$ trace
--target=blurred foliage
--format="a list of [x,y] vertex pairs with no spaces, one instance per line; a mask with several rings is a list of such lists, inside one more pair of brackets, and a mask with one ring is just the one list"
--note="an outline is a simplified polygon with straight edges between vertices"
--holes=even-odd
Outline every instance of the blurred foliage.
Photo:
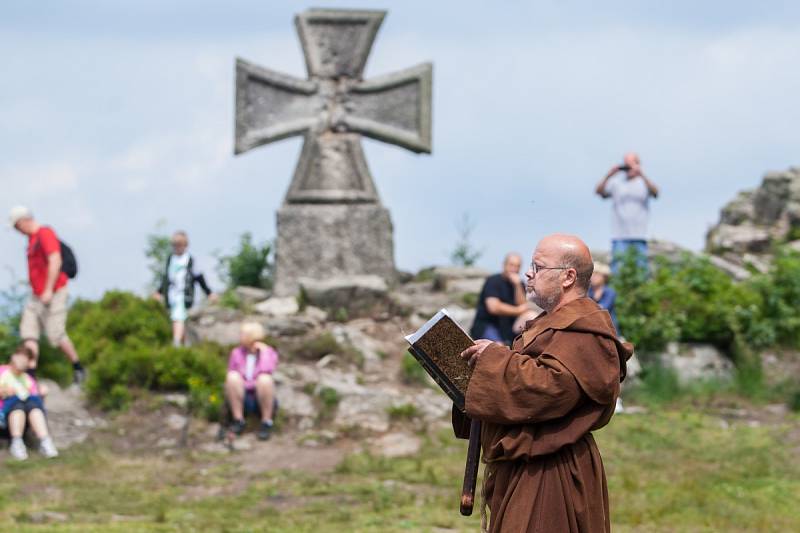
[[638,267],[635,251],[626,255],[612,283],[618,294],[617,309],[622,334],[635,345],[645,371],[643,386],[650,388],[654,396],[665,398],[678,393],[676,382],[668,374],[653,366],[658,362],[648,360],[647,354],[659,352],[670,341],[711,343],[730,355],[736,364],[734,386],[737,392],[753,398],[773,398],[781,388],[768,390],[765,384],[759,352],[768,347],[783,347],[796,350],[800,348],[800,253],[789,249],[778,249],[769,271],[763,274],[757,273],[746,281],[736,282],[706,258],[685,254],[676,259],[655,257],[649,273]]
[[[791,334],[800,335],[800,324],[797,311],[786,304],[795,294],[780,285],[788,270],[800,269],[800,255],[795,254],[790,258],[783,257],[768,274],[755,276],[746,282],[735,282],[706,258],[685,254],[674,260],[657,256],[652,263],[650,274],[637,266],[635,251],[624,256],[617,275],[612,278],[612,284],[618,294],[617,309],[622,334],[641,351],[650,352],[660,350],[670,341],[711,343],[732,353],[745,349],[758,349],[789,341],[792,347],[800,347],[800,337],[791,338]],[[767,306],[767,299],[775,300],[773,304]],[[800,290],[800,279],[794,282]]]
[[482,251],[475,248],[472,242],[472,234],[475,227],[475,223],[471,218],[469,213],[464,213],[460,219],[456,222],[456,230],[458,236],[455,247],[450,254],[450,258],[453,265],[467,267],[473,266],[482,255]]
[[273,251],[271,243],[267,242],[260,244],[253,243],[252,233],[246,232],[240,236],[239,248],[231,255],[224,256],[217,254],[218,260],[217,272],[221,280],[230,288],[241,286],[257,287],[271,290],[273,283],[273,272],[274,266],[271,260],[271,256]]
[[403,382],[409,385],[427,385],[429,382],[428,374],[414,356],[407,350],[403,355],[401,361],[400,377]]
[[[89,374],[85,387],[90,398],[106,409],[123,409],[133,398],[137,390],[176,391],[188,393],[191,408],[212,418],[218,413],[221,402],[221,387],[224,380],[226,364],[226,350],[219,345],[208,343],[179,348],[171,346],[171,326],[162,306],[157,302],[120,291],[109,291],[97,302],[78,300],[71,308],[68,320],[68,331]],[[64,383],[71,377],[71,365],[61,353],[42,342],[39,375]]]
[[155,232],[147,235],[146,240],[145,255],[148,261],[148,270],[150,271],[151,277],[148,288],[153,291],[157,290],[161,285],[162,279],[164,275],[167,260],[172,252],[171,239],[169,235],[162,233],[166,225],[166,221],[162,219],[156,223]]

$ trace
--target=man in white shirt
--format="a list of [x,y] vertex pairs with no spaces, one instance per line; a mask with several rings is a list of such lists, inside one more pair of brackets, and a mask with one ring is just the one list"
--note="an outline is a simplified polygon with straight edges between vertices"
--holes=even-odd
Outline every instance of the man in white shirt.
[[611,269],[613,273],[617,272],[620,260],[630,248],[635,248],[639,257],[638,262],[641,267],[647,269],[647,225],[649,214],[649,199],[658,197],[658,189],[653,182],[644,175],[638,154],[632,152],[625,155],[623,165],[614,165],[596,187],[596,193],[605,199],[612,198],[612,256]]

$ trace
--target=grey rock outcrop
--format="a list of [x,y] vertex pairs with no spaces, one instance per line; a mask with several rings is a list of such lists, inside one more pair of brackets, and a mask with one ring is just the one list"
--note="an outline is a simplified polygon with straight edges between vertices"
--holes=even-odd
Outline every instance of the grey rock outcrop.
[[723,256],[727,260],[741,264],[753,263],[743,256],[748,253],[756,262],[758,257],[769,253],[772,242],[792,239],[800,228],[800,168],[793,167],[785,171],[767,173],[758,188],[741,192],[721,210],[719,223],[710,229],[706,238],[706,248],[708,252]]
[[732,361],[713,346],[708,344],[690,343],[678,344],[680,343],[669,343],[664,353],[660,354],[661,363],[664,367],[675,371],[680,383],[684,384],[696,381],[719,380],[728,380],[732,378],[734,367]]
[[297,298],[293,296],[287,297],[276,297],[270,298],[259,303],[254,306],[254,310],[262,314],[269,316],[289,316],[299,313],[299,307]]
[[313,307],[307,308],[304,312],[295,314],[268,315],[258,313],[248,314],[240,310],[212,306],[192,315],[187,325],[187,335],[192,342],[205,341],[212,341],[224,345],[238,344],[241,324],[245,321],[255,321],[263,325],[268,336],[276,338],[301,336],[318,327],[325,319],[325,313]]
[[491,274],[488,271],[474,267],[460,267],[451,266],[447,267],[437,267],[432,270],[433,282],[433,289],[441,291],[445,290],[456,293],[479,293],[485,280]]
[[386,316],[391,310],[392,302],[388,295],[389,290],[385,280],[378,276],[365,275],[363,276],[341,276],[321,280],[304,278],[299,279],[301,294],[305,302],[328,312],[331,317],[342,320],[365,317],[374,317]]
[[245,306],[249,306],[265,300],[270,297],[270,292],[262,288],[245,286],[239,286],[234,289],[234,292],[239,301]]

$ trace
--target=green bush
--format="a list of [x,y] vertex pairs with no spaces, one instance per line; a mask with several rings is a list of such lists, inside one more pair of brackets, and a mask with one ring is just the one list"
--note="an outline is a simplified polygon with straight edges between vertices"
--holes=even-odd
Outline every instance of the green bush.
[[[138,389],[188,392],[192,409],[209,416],[216,415],[222,400],[220,393],[225,376],[226,350],[219,345],[208,343],[179,348],[171,346],[171,325],[160,303],[120,291],[107,292],[98,302],[79,301],[71,308],[68,321],[68,331],[89,371],[85,387],[88,395],[106,409],[124,408],[133,398],[132,391]],[[51,360],[67,362],[63,355],[54,353]],[[48,352],[43,350],[43,362],[48,360],[45,356]]]
[[160,233],[166,225],[166,220],[159,220],[156,224],[156,233],[148,234],[146,238],[147,243],[145,249],[145,255],[148,261],[148,267],[151,277],[149,284],[149,288],[153,290],[158,290],[161,284],[167,260],[172,252],[171,238],[169,235]]
[[0,323],[0,364],[4,364],[19,343],[19,339],[17,335],[14,334],[10,325],[5,323]]
[[658,351],[671,341],[694,342],[708,342],[730,352],[735,348],[759,348],[773,344],[774,333],[764,314],[763,293],[752,283],[736,283],[707,259],[686,254],[674,262],[662,257],[656,258],[649,277],[636,266],[634,253],[624,257],[619,274],[612,279],[618,294],[617,307],[621,333],[641,351]]
[[225,256],[219,256],[218,273],[221,278],[229,288],[240,286],[250,286],[271,289],[273,281],[273,264],[270,258],[272,251],[271,243],[254,244],[250,233],[244,233],[240,238],[239,248],[233,255]]
[[792,391],[789,396],[789,400],[788,404],[790,409],[794,412],[800,412],[800,387],[796,388],[798,389]]
[[193,406],[200,411],[219,406],[221,402],[219,395],[225,375],[225,350],[216,344],[202,344],[191,347],[153,346],[130,339],[120,344],[110,345],[97,354],[89,372],[86,388],[88,395],[107,408],[123,407],[130,398],[130,394],[121,394],[120,389],[143,389],[163,391],[188,391]]
[[150,299],[143,299],[131,293],[120,291],[109,291],[97,302],[78,300],[72,307],[69,314],[67,326],[68,332],[84,363],[91,365],[99,354],[107,349],[124,343],[134,338],[140,345],[155,347],[166,345],[171,341],[171,325],[162,304]]
[[[767,274],[755,274],[746,281],[737,283],[705,258],[685,255],[673,261],[660,256],[653,261],[650,275],[637,268],[633,252],[624,258],[618,275],[613,278],[613,284],[618,293],[617,310],[622,334],[635,345],[640,356],[660,350],[670,341],[713,343],[730,355],[736,365],[734,385],[736,392],[754,399],[773,400],[789,394],[767,387],[758,354],[763,348],[780,346],[800,350],[800,252],[779,248]],[[658,398],[672,395],[658,369],[648,369],[646,356],[643,365],[660,385],[646,384]]]
[[754,280],[750,283],[759,294],[762,300],[763,314],[771,327],[771,340],[781,345],[800,349],[800,291],[800,253],[789,249],[778,251],[767,275],[756,276]]

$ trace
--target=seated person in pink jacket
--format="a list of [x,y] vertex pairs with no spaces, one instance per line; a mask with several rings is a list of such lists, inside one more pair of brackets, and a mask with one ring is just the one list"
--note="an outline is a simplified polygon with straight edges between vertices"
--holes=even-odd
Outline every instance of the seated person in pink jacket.
[[273,422],[273,412],[275,393],[275,386],[272,374],[276,368],[278,360],[278,351],[262,342],[265,336],[264,328],[256,322],[247,322],[241,325],[240,336],[240,346],[233,349],[229,358],[228,369],[225,385],[225,395],[233,420],[231,429],[236,435],[241,434],[245,426],[244,416],[251,412],[259,414],[261,418],[261,424],[257,435],[260,440],[266,440],[270,438]]
[[50,458],[58,456],[58,452],[49,434],[44,412],[44,408],[40,389],[35,379],[26,372],[34,355],[31,349],[24,345],[20,345],[11,356],[9,365],[0,366],[0,409],[11,438],[11,442],[9,450],[12,457],[18,460],[24,460],[28,458],[27,450],[23,438],[26,425],[30,425],[40,443],[40,452],[46,457]]

